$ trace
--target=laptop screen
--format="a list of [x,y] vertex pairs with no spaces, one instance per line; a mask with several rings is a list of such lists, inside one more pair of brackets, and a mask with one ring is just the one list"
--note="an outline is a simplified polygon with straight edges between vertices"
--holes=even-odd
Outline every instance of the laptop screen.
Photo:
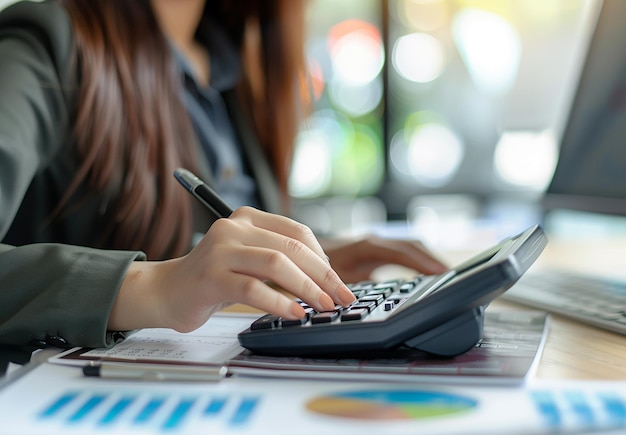
[[547,190],[544,202],[546,210],[559,208],[620,215],[626,215],[626,27],[623,22],[626,15],[626,0],[604,0],[590,44],[570,113],[563,132],[559,160],[552,180]]

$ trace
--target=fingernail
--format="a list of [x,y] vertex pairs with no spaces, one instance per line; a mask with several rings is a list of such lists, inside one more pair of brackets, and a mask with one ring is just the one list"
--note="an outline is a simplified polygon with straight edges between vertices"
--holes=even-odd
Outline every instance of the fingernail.
[[321,293],[319,300],[320,305],[323,309],[324,310],[329,311],[334,309],[335,308],[335,304],[331,297],[327,294],[325,293]]
[[354,302],[356,298],[355,297],[353,293],[347,288],[347,287],[344,286],[340,287],[338,292],[337,295],[340,301],[343,306],[347,306]]
[[290,308],[291,313],[294,317],[296,319],[302,318],[305,314],[303,309],[301,305],[297,303],[293,302]]
[[442,264],[438,263],[439,264],[434,264],[433,267],[434,273],[444,273],[448,271],[449,269],[449,268]]

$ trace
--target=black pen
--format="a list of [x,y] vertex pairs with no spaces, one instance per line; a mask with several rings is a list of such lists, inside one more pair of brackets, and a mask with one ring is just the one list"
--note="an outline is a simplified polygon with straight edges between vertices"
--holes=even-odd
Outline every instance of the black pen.
[[199,178],[187,169],[179,168],[174,171],[175,177],[188,191],[208,208],[217,218],[227,218],[232,214],[233,210],[220,198],[218,194]]

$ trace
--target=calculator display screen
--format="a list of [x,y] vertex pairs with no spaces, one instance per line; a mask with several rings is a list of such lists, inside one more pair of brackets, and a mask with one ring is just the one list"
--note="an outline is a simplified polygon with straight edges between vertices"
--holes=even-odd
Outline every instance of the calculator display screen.
[[452,269],[456,271],[457,276],[465,272],[475,268],[488,262],[499,252],[514,242],[514,239],[509,238],[490,248],[482,252],[457,266]]

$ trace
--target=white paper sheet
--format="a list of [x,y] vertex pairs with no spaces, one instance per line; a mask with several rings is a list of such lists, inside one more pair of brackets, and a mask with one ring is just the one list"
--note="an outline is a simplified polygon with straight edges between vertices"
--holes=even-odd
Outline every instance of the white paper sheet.
[[227,365],[231,374],[256,376],[351,380],[372,380],[398,382],[472,383],[476,384],[521,385],[533,371],[542,351],[547,330],[547,314],[542,312],[522,311],[486,312],[484,334],[478,345],[466,353],[454,358],[432,358],[418,351],[405,350],[395,351],[369,358],[317,358],[271,357],[252,354],[244,350],[238,343],[237,334],[248,327],[257,316],[233,313],[222,313],[214,316],[201,328],[189,334],[181,334],[170,330],[154,329],[141,331],[111,349],[99,349],[89,350],[77,348],[51,358],[52,362],[65,364],[84,365],[95,359],[128,361],[207,365]]
[[[91,359],[193,363],[213,365],[221,365],[245,350],[238,344],[237,333],[247,328],[260,315],[232,313],[224,314],[220,313],[213,316],[200,328],[190,333],[184,334],[168,329],[147,329],[139,331],[114,347],[109,349],[94,349],[86,352],[81,348],[74,348],[50,358],[50,362],[70,365],[84,365]],[[68,356],[80,353],[80,360]]]
[[0,390],[0,409],[3,435],[142,434],[245,434],[300,435],[328,433],[369,435],[422,434],[523,434],[590,432],[595,429],[626,428],[626,382],[535,382],[523,388],[493,387],[394,385],[343,382],[297,381],[240,378],[228,379],[218,383],[183,383],[115,381],[83,377],[79,368],[45,363]]

